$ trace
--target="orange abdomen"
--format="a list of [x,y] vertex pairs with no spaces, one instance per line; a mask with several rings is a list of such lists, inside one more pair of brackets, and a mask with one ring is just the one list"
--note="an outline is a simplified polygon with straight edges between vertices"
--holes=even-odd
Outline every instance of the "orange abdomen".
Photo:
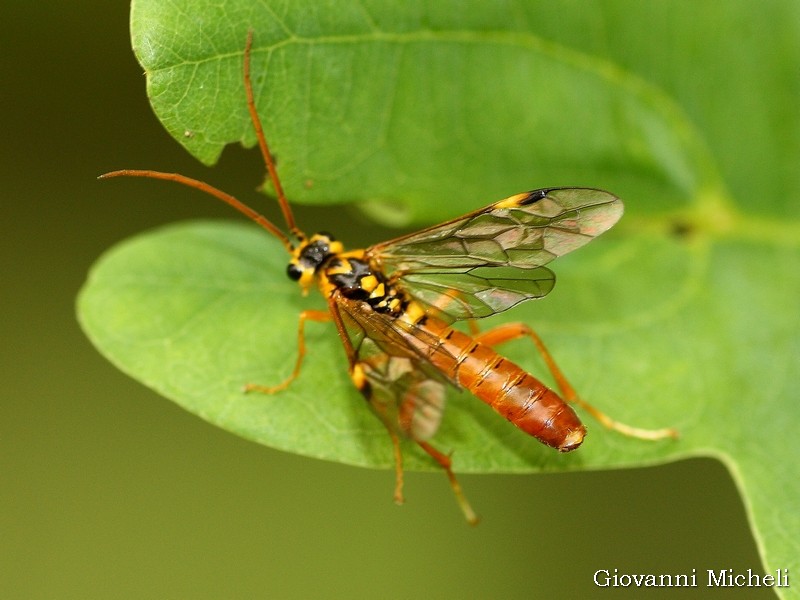
[[431,362],[444,373],[458,382],[519,428],[547,445],[564,452],[577,448],[582,442],[586,431],[575,412],[557,394],[517,365],[501,356],[491,348],[433,318],[428,318],[421,327],[440,338],[440,347],[447,352],[432,352]]

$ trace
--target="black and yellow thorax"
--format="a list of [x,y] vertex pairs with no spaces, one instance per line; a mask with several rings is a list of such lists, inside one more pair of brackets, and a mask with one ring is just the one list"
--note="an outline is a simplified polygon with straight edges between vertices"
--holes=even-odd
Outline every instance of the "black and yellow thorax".
[[375,311],[397,317],[405,314],[411,302],[402,289],[395,285],[378,269],[374,268],[364,250],[344,251],[343,245],[328,233],[317,233],[301,243],[294,251],[287,272],[290,278],[299,282],[306,293],[311,284],[316,280],[323,295],[327,298],[337,291],[346,298],[366,302]]

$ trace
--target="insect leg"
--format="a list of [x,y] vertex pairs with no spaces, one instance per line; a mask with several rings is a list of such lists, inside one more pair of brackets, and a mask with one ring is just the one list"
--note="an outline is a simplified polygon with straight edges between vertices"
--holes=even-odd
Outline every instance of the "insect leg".
[[451,459],[428,443],[420,440],[415,440],[420,447],[435,460],[445,471],[449,480],[452,489],[455,495],[456,500],[466,519],[471,525],[475,525],[479,522],[479,518],[469,504],[456,477],[451,468]]
[[[404,504],[404,496],[403,492],[404,480],[403,460],[400,439],[396,431],[393,429],[387,416],[381,413],[375,405],[372,405],[377,415],[386,428],[391,440],[392,444],[395,469],[395,487],[393,497],[395,504]],[[366,396],[370,393],[363,373],[363,368],[359,362],[355,362],[350,372],[351,379],[357,388]]]
[[397,434],[391,429],[386,427],[392,441],[395,464],[395,481],[394,500],[396,504],[404,504],[403,488],[404,482],[402,453],[400,445],[400,440]]
[[477,339],[481,334],[480,327],[475,319],[471,319],[466,322],[469,330],[472,337]]
[[305,354],[306,350],[305,346],[304,329],[306,320],[311,320],[317,322],[326,322],[331,320],[331,314],[327,311],[307,310],[300,313],[298,329],[298,355],[294,370],[286,380],[279,384],[272,386],[267,386],[255,384],[247,384],[243,387],[245,392],[255,391],[260,393],[271,394],[284,390],[296,379],[300,372]]
[[[364,368],[358,358],[357,353],[347,333],[345,326],[334,299],[329,299],[330,312],[326,314],[331,315],[343,344],[348,360],[350,377],[357,389],[369,400],[371,392]],[[379,410],[377,406],[373,404],[377,415],[386,428],[392,442],[395,467],[395,480],[394,501],[398,504],[404,504],[403,488],[404,482],[403,460],[399,436],[392,426],[389,418]]]
[[648,440],[656,440],[666,438],[678,438],[678,433],[674,428],[648,429],[633,427],[615,420],[579,397],[576,391],[564,375],[552,356],[537,333],[524,323],[508,323],[482,333],[476,336],[476,341],[492,346],[526,336],[532,340],[554,378],[565,400],[579,406],[591,415],[604,426],[627,436]]

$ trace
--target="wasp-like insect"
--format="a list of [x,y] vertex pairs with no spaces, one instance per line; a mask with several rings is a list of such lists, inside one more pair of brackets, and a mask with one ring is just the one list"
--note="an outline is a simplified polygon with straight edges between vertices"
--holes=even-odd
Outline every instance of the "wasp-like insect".
[[[552,290],[556,277],[545,265],[554,259],[579,248],[614,225],[624,212],[621,200],[608,192],[586,188],[548,188],[515,195],[449,222],[364,249],[345,251],[341,243],[325,232],[308,237],[297,226],[284,193],[256,110],[250,75],[251,32],[244,50],[244,79],[248,108],[263,157],[288,229],[288,235],[262,215],[230,195],[200,181],[182,175],[146,170],[120,170],[100,177],[133,176],[169,180],[203,191],[233,206],[279,239],[291,255],[286,274],[301,285],[304,295],[316,281],[330,311],[303,310],[299,318],[297,363],[290,377],[276,386],[246,385],[246,389],[272,394],[284,389],[299,375],[305,351],[304,322],[333,320],[344,347],[352,381],[388,429],[393,444],[396,469],[395,500],[402,503],[403,475],[400,436],[412,439],[445,470],[462,511],[471,523],[478,521],[451,468],[451,459],[429,443],[442,418],[447,384],[467,389],[519,428],[545,444],[565,453],[580,446],[587,431],[567,401],[584,408],[604,425],[630,436],[651,439],[676,436],[673,429],[643,430],[616,422],[579,398],[535,332],[524,324],[506,324],[485,332],[468,335],[452,327],[453,322],[488,317],[532,298],[541,298]],[[517,365],[497,354],[494,345],[521,337],[529,337],[539,350],[559,387],[564,399]]]

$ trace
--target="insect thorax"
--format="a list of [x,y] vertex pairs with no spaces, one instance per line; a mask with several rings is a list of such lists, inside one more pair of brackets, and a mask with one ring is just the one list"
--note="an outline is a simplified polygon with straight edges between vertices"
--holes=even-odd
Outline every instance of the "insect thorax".
[[345,298],[367,302],[375,311],[398,316],[403,313],[408,303],[404,293],[398,288],[392,285],[380,271],[372,269],[368,261],[358,258],[339,256],[332,256],[324,266],[322,274]]
[[306,290],[314,278],[319,277],[323,293],[328,294],[336,290],[349,299],[367,302],[375,311],[396,317],[401,315],[409,305],[409,301],[401,289],[390,283],[386,276],[378,270],[372,268],[363,251],[344,252],[342,244],[326,233],[317,233],[302,242],[293,252],[292,258],[287,268],[287,273],[290,278],[300,283]]

